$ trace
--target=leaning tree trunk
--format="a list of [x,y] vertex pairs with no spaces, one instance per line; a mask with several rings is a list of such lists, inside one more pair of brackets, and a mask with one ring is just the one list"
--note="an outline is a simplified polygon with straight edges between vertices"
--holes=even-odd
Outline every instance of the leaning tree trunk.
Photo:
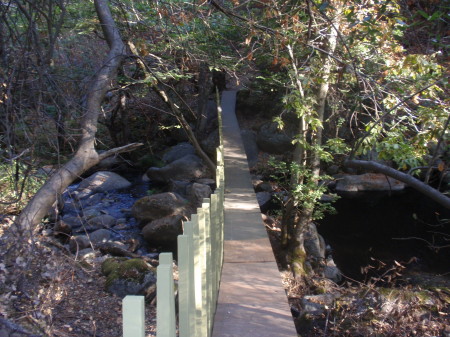
[[435,201],[444,207],[450,210],[450,197],[449,197],[425,183],[412,176],[382,164],[373,161],[355,160],[347,160],[344,164],[346,167],[369,170],[381,173],[403,182],[413,188],[427,196]]
[[126,55],[126,49],[123,43],[110,11],[107,0],[94,0],[95,8],[103,30],[105,37],[110,49],[102,67],[98,71],[93,81],[87,97],[87,102],[81,126],[82,133],[78,149],[73,158],[69,161],[50,177],[48,181],[40,188],[36,194],[23,210],[18,219],[19,230],[22,232],[27,232],[31,233],[35,227],[48,212],[59,196],[70,184],[84,172],[91,167],[97,164],[101,160],[116,153],[128,151],[142,144],[133,144],[108,151],[99,155],[95,148],[95,137],[97,130],[98,117],[101,110],[101,105],[106,93],[111,87],[111,83],[115,78],[119,67],[123,61]]

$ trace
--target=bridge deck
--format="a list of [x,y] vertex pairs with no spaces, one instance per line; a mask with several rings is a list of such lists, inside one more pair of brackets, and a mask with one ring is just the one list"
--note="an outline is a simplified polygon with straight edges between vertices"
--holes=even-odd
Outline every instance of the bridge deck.
[[245,152],[238,123],[235,114],[236,91],[225,91],[222,95],[222,105],[225,171],[225,239],[224,262],[216,315],[214,322],[213,337],[272,337],[297,336],[286,295],[281,283],[281,279],[263,222],[252,184]]

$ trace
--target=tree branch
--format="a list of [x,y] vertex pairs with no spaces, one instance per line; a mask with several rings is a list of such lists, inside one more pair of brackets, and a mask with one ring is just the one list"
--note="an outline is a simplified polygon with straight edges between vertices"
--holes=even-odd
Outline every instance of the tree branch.
[[381,173],[403,182],[408,185],[429,197],[446,208],[450,210],[450,198],[445,195],[437,190],[428,185],[414,177],[389,167],[373,161],[351,160],[347,160],[344,164],[344,166],[352,168],[357,168],[361,169],[370,170]]

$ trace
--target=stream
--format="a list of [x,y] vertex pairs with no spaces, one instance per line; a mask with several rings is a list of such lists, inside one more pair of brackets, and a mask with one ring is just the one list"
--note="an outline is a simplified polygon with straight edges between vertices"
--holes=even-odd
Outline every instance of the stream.
[[[394,193],[368,192],[350,196],[342,196],[334,205],[337,211],[336,215],[328,215],[318,222],[318,230],[328,244],[332,247],[333,257],[338,267],[346,277],[359,281],[367,280],[371,276],[382,274],[397,262],[406,266],[398,280],[400,282],[408,282],[410,274],[425,273],[441,278],[447,278],[450,286],[450,211],[440,206],[433,201],[412,189],[407,188],[403,191]],[[362,273],[362,269],[370,265],[373,266],[368,273]]]

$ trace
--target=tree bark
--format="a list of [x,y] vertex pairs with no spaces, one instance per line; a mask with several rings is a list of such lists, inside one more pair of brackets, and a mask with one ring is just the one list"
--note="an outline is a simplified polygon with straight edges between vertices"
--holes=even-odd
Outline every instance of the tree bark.
[[410,175],[406,174],[394,169],[389,167],[373,161],[351,160],[347,160],[344,164],[344,166],[354,168],[370,170],[381,173],[403,182],[429,197],[446,208],[450,210],[450,198],[445,195],[437,190]]
[[87,101],[85,110],[81,125],[82,133],[78,149],[73,158],[64,165],[54,174],[50,178],[38,191],[23,210],[18,219],[19,232],[32,232],[35,227],[48,212],[59,196],[75,179],[80,177],[81,174],[107,156],[133,149],[141,144],[131,144],[127,146],[111,150],[101,155],[98,154],[95,148],[95,137],[97,130],[98,117],[101,110],[101,105],[106,93],[111,87],[111,83],[115,78],[119,67],[123,61],[126,55],[126,49],[123,43],[110,11],[107,0],[94,0],[95,8],[110,50],[102,66],[98,71],[94,78],[87,97]]

